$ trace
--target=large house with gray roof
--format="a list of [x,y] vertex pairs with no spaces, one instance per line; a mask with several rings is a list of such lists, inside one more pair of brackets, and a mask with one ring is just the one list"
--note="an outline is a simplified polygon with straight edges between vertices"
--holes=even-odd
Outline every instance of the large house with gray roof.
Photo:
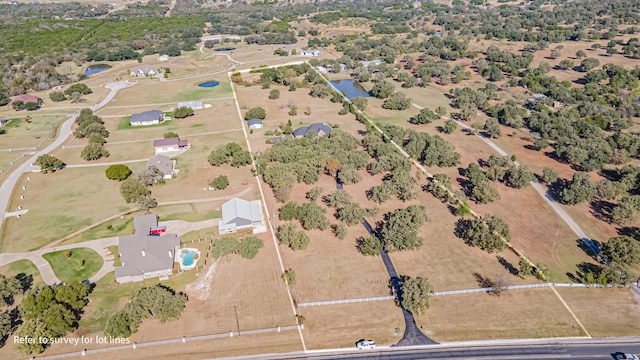
[[147,77],[154,76],[158,74],[158,72],[157,68],[147,64],[143,64],[132,68],[130,71],[130,75],[132,76],[139,77]]
[[222,220],[219,221],[219,233],[221,234],[234,233],[241,229],[252,229],[253,234],[261,233],[267,231],[261,209],[261,203],[259,200],[249,201],[238,198],[234,198],[222,204]]
[[130,120],[130,126],[144,126],[149,125],[160,124],[163,120],[163,115],[162,111],[156,110],[151,110],[143,112],[140,113],[132,114]]
[[161,279],[165,279],[173,273],[173,265],[176,254],[179,250],[180,240],[175,234],[167,234],[151,235],[153,229],[158,227],[158,217],[154,214],[134,217],[134,234],[128,235],[120,236],[118,244],[118,250],[122,266],[115,268],[115,281],[120,284],[141,281],[145,279],[157,277]]
[[309,131],[315,131],[318,137],[321,137],[332,132],[332,128],[324,123],[315,123],[308,126],[298,128],[298,129],[294,130],[292,134],[296,138],[304,138]]

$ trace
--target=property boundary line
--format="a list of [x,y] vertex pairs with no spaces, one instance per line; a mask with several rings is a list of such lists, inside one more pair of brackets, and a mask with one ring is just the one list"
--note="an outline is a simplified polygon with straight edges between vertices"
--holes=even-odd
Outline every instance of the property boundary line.
[[[514,290],[552,287],[550,288],[563,287],[590,288],[613,288],[614,286],[610,284],[606,285],[598,284],[566,283],[556,283],[549,282],[545,283],[527,284],[506,286],[501,290]],[[394,300],[396,296],[377,296],[379,297],[356,298],[309,302],[304,302],[296,304],[299,307],[307,307],[342,304]],[[429,294],[430,297],[445,296],[490,292],[497,290],[493,287],[483,287],[485,288],[480,288],[453,290],[436,292]]]
[[277,326],[273,328],[258,329],[238,332],[231,331],[227,333],[203,335],[199,336],[184,337],[164,340],[152,341],[139,344],[135,342],[130,345],[115,346],[111,347],[88,350],[86,349],[76,352],[53,355],[36,358],[49,360],[75,357],[79,357],[87,355],[103,353],[114,351],[118,351],[130,349],[134,350],[140,348],[162,345],[215,339],[245,335],[249,335],[285,331],[298,329],[301,325],[295,325],[293,326],[287,326],[283,327]]

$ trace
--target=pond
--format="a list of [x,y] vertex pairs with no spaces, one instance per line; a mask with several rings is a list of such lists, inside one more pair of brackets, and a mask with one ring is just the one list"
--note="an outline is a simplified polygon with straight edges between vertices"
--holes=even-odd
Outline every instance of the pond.
[[331,81],[330,84],[338,90],[344,92],[346,97],[349,99],[353,99],[359,97],[367,98],[371,96],[364,88],[360,83],[355,80],[339,80],[337,81]]
[[91,65],[87,67],[84,73],[85,76],[88,77],[93,74],[94,74],[107,70],[111,68],[111,65],[105,64],[94,64],[96,65]]
[[215,81],[209,81],[207,82],[201,83],[196,86],[200,87],[209,88],[214,87],[219,85],[219,82]]
[[213,50],[216,51],[231,51],[237,49],[233,47],[222,47],[224,48],[220,48]]

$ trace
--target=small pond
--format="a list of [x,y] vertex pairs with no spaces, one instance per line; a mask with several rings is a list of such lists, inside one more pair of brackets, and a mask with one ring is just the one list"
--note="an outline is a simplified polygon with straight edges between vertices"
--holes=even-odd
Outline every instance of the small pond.
[[200,87],[209,88],[214,87],[219,85],[219,82],[215,81],[209,81],[207,82],[201,83],[196,86]]
[[355,80],[339,80],[337,81],[330,81],[331,85],[339,91],[343,91],[348,99],[353,99],[359,97],[367,98],[371,96],[364,88],[360,83]]
[[111,68],[111,65],[105,64],[94,64],[96,65],[91,65],[87,67],[84,73],[85,76],[88,77],[93,74],[94,74],[107,70]]
[[224,48],[220,48],[213,50],[216,51],[231,51],[237,49],[233,47],[222,47]]

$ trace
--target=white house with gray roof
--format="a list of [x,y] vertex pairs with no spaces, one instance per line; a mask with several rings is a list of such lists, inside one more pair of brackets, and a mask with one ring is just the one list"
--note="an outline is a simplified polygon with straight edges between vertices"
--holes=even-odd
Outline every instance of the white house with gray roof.
[[219,221],[219,234],[235,233],[240,229],[252,229],[254,235],[255,234],[262,233],[267,231],[261,209],[261,203],[259,200],[249,201],[238,198],[233,198],[222,205],[222,220]]
[[156,155],[148,161],[147,167],[154,166],[163,174],[163,179],[169,179],[173,178],[176,174],[175,161],[166,156],[162,155]]
[[140,113],[132,114],[130,120],[130,126],[144,126],[149,125],[160,124],[163,120],[163,113],[158,110],[151,110]]
[[118,250],[122,266],[115,268],[115,281],[120,284],[141,281],[149,278],[160,277],[160,279],[165,279],[173,273],[173,265],[176,254],[179,250],[180,240],[175,234],[166,234],[159,236],[151,235],[151,228],[158,227],[158,217],[154,214],[134,217],[134,234],[128,235],[120,236],[118,244]]
[[147,77],[154,76],[158,74],[158,72],[157,68],[147,64],[143,64],[132,68],[130,71],[130,75],[132,76],[139,77]]

